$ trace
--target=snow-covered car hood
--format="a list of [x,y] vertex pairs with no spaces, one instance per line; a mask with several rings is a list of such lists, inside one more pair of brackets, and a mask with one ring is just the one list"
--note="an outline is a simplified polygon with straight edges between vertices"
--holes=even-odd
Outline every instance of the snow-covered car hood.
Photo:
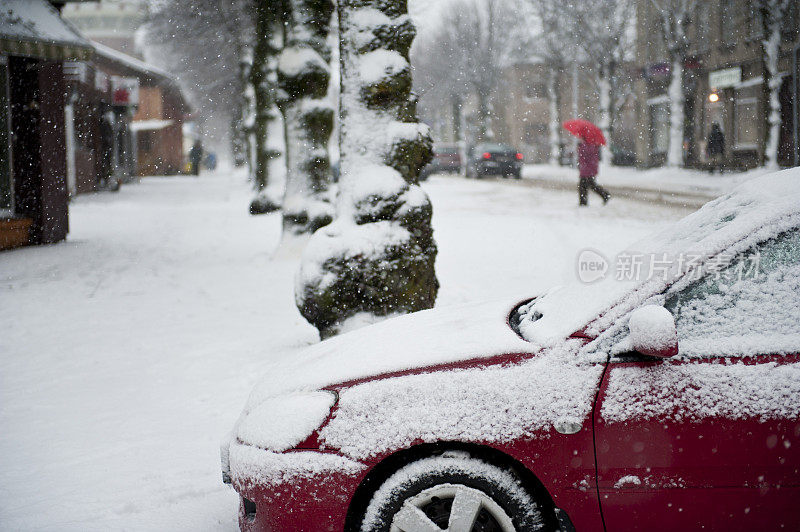
[[523,298],[516,298],[432,309],[402,316],[331,338],[302,351],[294,358],[276,363],[256,386],[249,397],[245,411],[252,410],[266,399],[294,392],[313,391],[336,384],[384,374],[507,354],[534,353],[538,347],[521,339],[508,325],[507,317]]

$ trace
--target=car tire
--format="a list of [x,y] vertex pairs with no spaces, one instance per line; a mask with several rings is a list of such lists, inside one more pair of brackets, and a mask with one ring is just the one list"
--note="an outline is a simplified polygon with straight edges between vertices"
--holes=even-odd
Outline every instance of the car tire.
[[[465,452],[457,451],[413,462],[395,472],[375,491],[362,518],[360,530],[364,532],[399,532],[409,530],[433,530],[440,529],[453,532],[469,532],[473,530],[487,530],[505,532],[542,530],[545,526],[541,507],[524,486],[516,474],[474,457]],[[461,510],[452,512],[454,505]]]

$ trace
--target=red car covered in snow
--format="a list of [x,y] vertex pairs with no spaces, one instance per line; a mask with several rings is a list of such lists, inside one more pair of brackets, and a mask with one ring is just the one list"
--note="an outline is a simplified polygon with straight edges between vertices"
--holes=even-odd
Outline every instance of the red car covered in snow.
[[322,342],[276,368],[253,391],[244,412],[222,448],[223,476],[240,494],[239,524],[244,531],[370,531],[691,530],[800,530],[800,169],[757,178],[609,260],[596,252],[581,257],[576,285],[554,289],[522,303],[505,301],[453,309],[438,309],[394,319]]

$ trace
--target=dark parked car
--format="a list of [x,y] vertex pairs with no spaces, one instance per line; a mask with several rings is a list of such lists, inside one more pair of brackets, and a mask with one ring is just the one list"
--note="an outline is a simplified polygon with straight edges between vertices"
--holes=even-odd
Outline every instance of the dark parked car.
[[431,174],[440,173],[456,173],[460,172],[462,163],[460,153],[457,145],[448,145],[438,144],[434,146],[434,155],[433,159],[420,173],[420,180],[427,179]]
[[615,146],[611,146],[610,150],[612,158],[612,164],[615,166],[635,166],[637,162],[636,153],[627,149]]
[[521,175],[521,170],[523,163],[523,155],[513,147],[502,144],[479,144],[473,147],[468,158],[467,169],[467,176],[478,178],[489,175],[500,175],[505,177],[512,176],[519,179]]

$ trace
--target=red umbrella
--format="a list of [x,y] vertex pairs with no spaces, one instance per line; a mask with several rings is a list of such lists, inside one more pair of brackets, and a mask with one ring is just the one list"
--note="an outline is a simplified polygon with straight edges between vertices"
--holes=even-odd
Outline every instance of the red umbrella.
[[593,123],[583,119],[573,119],[564,122],[563,127],[572,134],[581,138],[590,144],[601,145],[606,145],[606,140],[601,129]]

